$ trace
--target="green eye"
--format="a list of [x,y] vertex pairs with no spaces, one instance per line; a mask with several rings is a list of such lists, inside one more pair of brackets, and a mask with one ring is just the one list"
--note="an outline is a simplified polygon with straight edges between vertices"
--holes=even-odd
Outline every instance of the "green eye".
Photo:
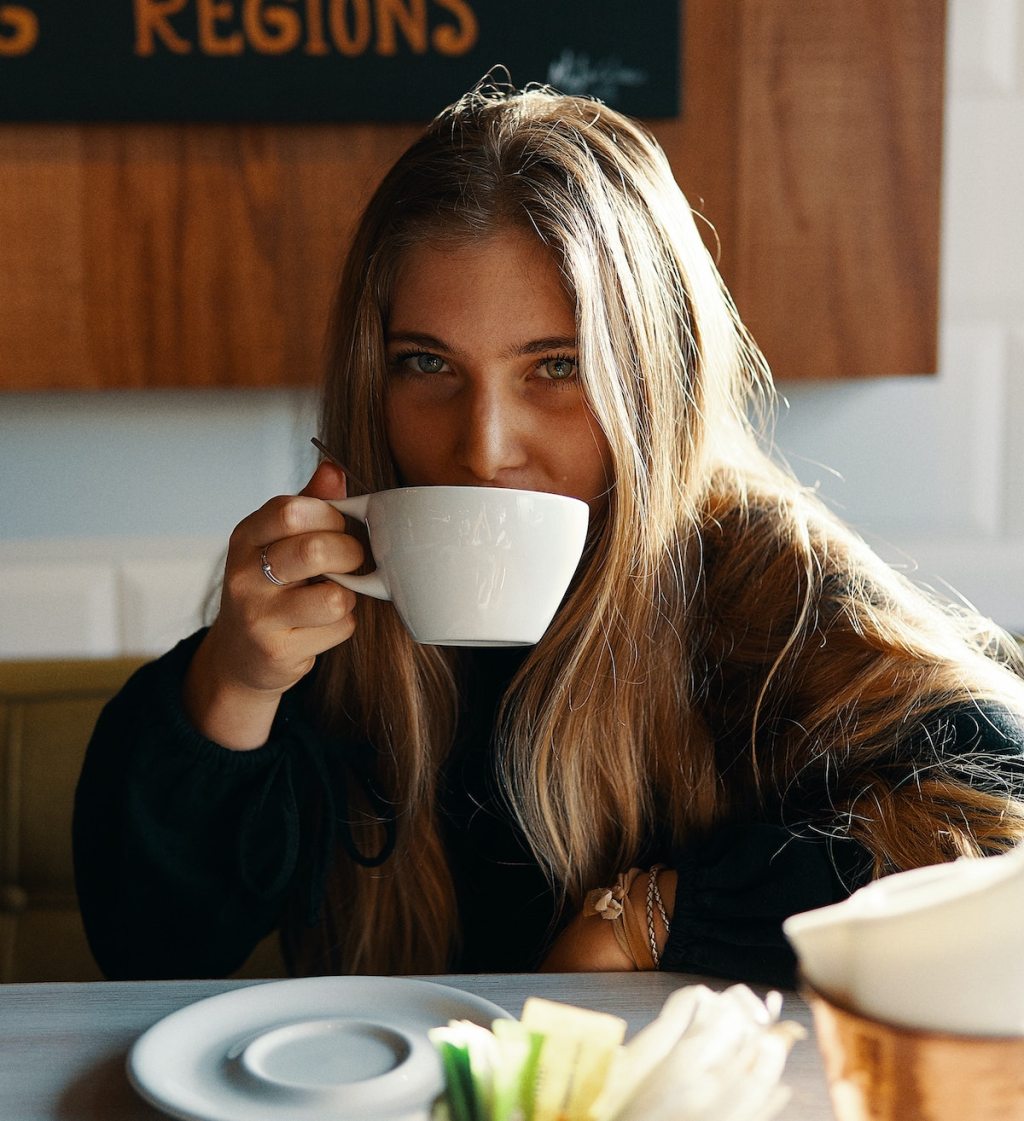
[[441,372],[444,366],[444,361],[439,356],[427,353],[422,353],[412,356],[411,360],[419,372],[429,374]]
[[561,357],[546,360],[541,367],[550,380],[561,381],[566,380],[574,376],[576,372],[576,363],[573,359]]

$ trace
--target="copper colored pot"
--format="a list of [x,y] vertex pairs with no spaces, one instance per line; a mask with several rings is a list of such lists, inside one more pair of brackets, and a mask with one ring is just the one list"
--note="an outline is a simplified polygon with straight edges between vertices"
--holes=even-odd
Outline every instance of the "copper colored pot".
[[832,1104],[837,1121],[1024,1121],[1024,1036],[1002,1037],[964,1036],[913,1029],[868,1018],[803,984],[802,993],[812,1010],[818,1043],[824,1061]]

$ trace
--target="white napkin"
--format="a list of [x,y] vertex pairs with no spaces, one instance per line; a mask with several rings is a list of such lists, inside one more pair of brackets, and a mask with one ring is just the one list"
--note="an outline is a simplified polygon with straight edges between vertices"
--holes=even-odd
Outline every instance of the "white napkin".
[[982,858],[968,858],[894,874],[875,881],[840,903],[790,917],[783,928],[797,953],[803,975],[819,992],[872,1018],[912,1028],[979,1036],[1024,1035],[1024,955],[1020,952],[1024,926],[1024,845],[1005,854]]
[[590,1110],[591,1121],[770,1121],[789,1099],[789,1090],[779,1083],[792,1042],[806,1034],[798,1024],[778,1021],[782,1002],[780,994],[772,993],[762,1002],[748,987],[736,985],[719,994],[702,985],[683,988],[669,997],[659,1017],[619,1051],[604,1090]]

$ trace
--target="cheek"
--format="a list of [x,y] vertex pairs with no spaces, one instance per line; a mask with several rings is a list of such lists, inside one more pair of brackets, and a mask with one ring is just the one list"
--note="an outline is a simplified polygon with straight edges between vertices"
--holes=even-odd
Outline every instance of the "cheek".
[[385,432],[389,449],[400,474],[406,482],[415,482],[422,473],[422,468],[430,461],[432,448],[435,455],[439,441],[432,437],[423,421],[422,411],[416,408],[401,393],[385,397],[384,408]]
[[397,458],[399,454],[408,443],[408,416],[409,410],[403,406],[402,398],[389,393],[384,400],[384,432],[392,454]]
[[588,477],[595,489],[595,493],[606,490],[614,476],[611,449],[597,419],[587,408],[585,423],[580,432],[576,450],[579,463],[583,465]]
[[566,491],[589,502],[593,508],[601,504],[613,478],[612,459],[608,443],[595,417],[581,410],[570,425],[564,422],[555,429],[547,432],[540,455],[557,457],[548,461]]
[[399,469],[403,470],[403,464],[409,449],[410,437],[408,419],[408,411],[402,407],[402,403],[390,395],[385,398],[384,407],[385,434],[390,452]]
[[598,444],[593,453],[591,479],[591,492],[594,496],[593,502],[602,507],[607,500],[608,493],[613,485],[614,473],[610,450],[604,438],[600,435]]

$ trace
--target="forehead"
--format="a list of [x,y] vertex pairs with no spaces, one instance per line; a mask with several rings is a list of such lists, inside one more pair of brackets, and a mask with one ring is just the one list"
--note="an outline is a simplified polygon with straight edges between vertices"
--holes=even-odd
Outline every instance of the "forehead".
[[426,240],[405,250],[399,258],[392,287],[388,321],[389,330],[408,326],[406,319],[431,316],[471,323],[482,316],[489,319],[514,317],[575,319],[575,304],[562,275],[557,255],[532,232],[516,229],[504,229],[468,240]]

